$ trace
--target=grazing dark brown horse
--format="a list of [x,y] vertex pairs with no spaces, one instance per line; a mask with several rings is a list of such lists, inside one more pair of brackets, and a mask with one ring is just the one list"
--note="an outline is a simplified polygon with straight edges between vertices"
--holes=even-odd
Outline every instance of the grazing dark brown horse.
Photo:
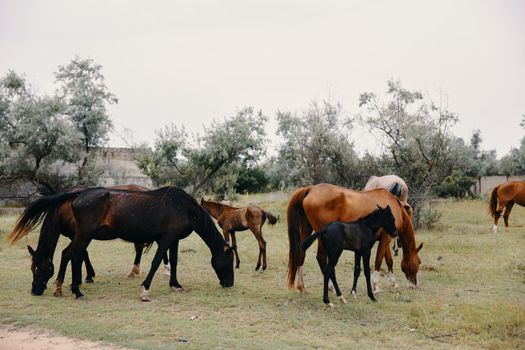
[[[299,188],[290,199],[287,211],[289,247],[288,282],[289,289],[295,287],[301,292],[305,290],[302,271],[305,255],[299,246],[302,241],[311,235],[312,231],[320,231],[329,223],[334,221],[351,222],[366,216],[376,209],[378,205],[384,207],[389,205],[395,218],[396,224],[403,250],[403,257],[401,263],[401,268],[409,282],[409,286],[417,287],[417,273],[421,262],[418,253],[422,246],[416,247],[414,230],[409,216],[399,199],[383,188],[364,192],[352,190],[329,184],[319,184],[311,186]],[[393,259],[388,245],[391,238],[384,230],[380,230],[376,239],[380,240],[376,255],[374,276],[371,276],[375,294],[379,291],[378,283],[379,273],[383,258],[385,258],[388,268],[388,276],[391,284],[395,286],[395,280],[393,274]],[[318,244],[317,259],[320,267],[323,272],[327,262],[326,252],[322,243]]]
[[303,253],[318,237],[322,243],[328,257],[328,262],[323,272],[324,279],[323,290],[323,302],[328,306],[333,307],[328,298],[328,280],[332,280],[337,297],[341,302],[346,303],[346,299],[343,297],[338,285],[335,272],[335,268],[343,250],[351,250],[355,252],[354,278],[352,290],[352,294],[355,298],[356,292],[356,287],[360,271],[361,258],[363,258],[363,262],[367,288],[367,293],[370,299],[374,302],[376,301],[371,287],[370,276],[370,260],[371,250],[376,240],[375,236],[378,230],[382,228],[393,237],[397,237],[398,233],[395,224],[395,219],[389,206],[382,208],[378,206],[378,209],[365,217],[354,222],[346,223],[337,221],[329,224],[322,230],[313,234],[302,242],[301,246]]
[[[70,203],[66,202],[58,207],[56,211],[57,229],[63,235],[73,240],[75,222],[74,217]],[[65,275],[66,268],[69,261],[68,257],[71,244],[70,244],[62,251],[59,271],[54,286],[53,294],[56,296],[62,296],[62,287]],[[135,243],[135,251],[136,251],[134,264],[131,270],[128,274],[128,277],[133,277],[140,272],[140,261],[144,247],[144,244]],[[86,279],[86,283],[93,283],[93,279],[95,276],[95,271],[90,261],[88,253],[86,249],[84,259],[87,274]],[[137,185],[131,184],[129,185],[120,185],[109,187],[111,189],[121,189],[133,191],[147,191],[150,189]],[[77,192],[85,190],[89,188],[88,186],[79,185],[68,189],[67,192]],[[164,264],[164,274],[169,274],[169,269],[166,268],[168,261],[167,255],[163,256]]]
[[235,232],[238,231],[250,230],[258,242],[259,248],[259,254],[257,264],[255,270],[257,271],[261,266],[261,257],[262,259],[262,268],[264,271],[267,267],[266,250],[266,242],[263,237],[262,228],[267,218],[271,225],[275,225],[277,218],[270,213],[257,206],[251,205],[246,207],[238,208],[216,202],[201,199],[201,206],[205,209],[215,218],[222,229],[225,240],[229,242],[230,234],[232,239],[232,247],[234,251],[236,260],[236,268],[239,268],[240,260],[237,249]]
[[77,192],[66,192],[52,196],[40,198],[27,207],[8,238],[12,244],[30,232],[38,223],[42,222],[42,229],[36,252],[29,247],[33,257],[32,264],[33,277],[32,294],[40,295],[44,292],[47,282],[53,274],[53,253],[60,233],[57,229],[55,212],[57,208],[68,202],[74,215],[74,231],[73,238],[68,254],[72,264],[72,291],[78,299],[83,296],[79,288],[81,280],[81,263],[86,249],[92,239],[107,240],[118,238],[135,243],[145,244],[157,241],[158,247],[149,272],[142,285],[141,300],[150,301],[149,290],[152,279],[161,262],[163,255],[170,250],[171,275],[169,285],[178,289],[183,289],[177,280],[176,273],[179,240],[185,238],[194,231],[202,238],[212,253],[211,263],[223,287],[231,287],[234,281],[233,268],[233,254],[231,249],[221,236],[208,213],[190,196],[182,190],[174,187],[166,187],[153,191],[140,192],[136,191],[95,188]]
[[505,227],[508,231],[508,218],[515,203],[522,206],[525,206],[525,181],[513,181],[496,186],[492,191],[489,203],[489,213],[494,219],[493,232],[496,233],[498,228],[497,225],[503,209],[506,209],[503,215]]

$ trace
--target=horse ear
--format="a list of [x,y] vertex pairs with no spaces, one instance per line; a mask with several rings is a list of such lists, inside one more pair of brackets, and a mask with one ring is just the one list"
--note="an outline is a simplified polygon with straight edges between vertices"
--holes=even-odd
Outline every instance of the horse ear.
[[380,208],[382,207],[378,205],[380,204],[376,204],[376,205],[378,209],[382,209],[384,208]]
[[417,249],[418,252],[422,249],[423,245],[423,243],[421,243]]
[[202,198],[201,196],[201,206],[203,204],[204,200],[203,196]]
[[29,245],[27,245],[28,250],[31,256],[34,256],[35,252],[33,248]]

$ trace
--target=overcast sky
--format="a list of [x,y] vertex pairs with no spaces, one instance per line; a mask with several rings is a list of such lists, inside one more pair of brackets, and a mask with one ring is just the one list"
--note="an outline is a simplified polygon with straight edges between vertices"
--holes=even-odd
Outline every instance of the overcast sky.
[[[92,58],[102,66],[107,85],[120,101],[109,109],[118,135],[127,127],[133,132],[136,141],[153,142],[156,130],[172,122],[198,132],[214,118],[222,118],[247,105],[253,106],[272,118],[269,128],[270,137],[275,134],[275,111],[280,110],[302,111],[313,99],[330,99],[342,103],[349,116],[356,114],[359,93],[366,91],[384,94],[388,78],[400,79],[406,88],[421,91],[436,100],[442,97],[460,118],[455,134],[468,140],[474,129],[481,129],[484,149],[496,149],[499,157],[518,145],[525,132],[518,124],[525,111],[525,0],[383,1],[267,1],[94,1],[48,0],[44,1],[0,0],[0,75],[11,69],[24,74],[30,82],[46,93],[54,90],[54,72],[59,65],[68,63],[75,55]],[[358,129],[352,134],[357,147],[373,149],[374,140]],[[118,136],[112,135],[111,145],[123,145]]]

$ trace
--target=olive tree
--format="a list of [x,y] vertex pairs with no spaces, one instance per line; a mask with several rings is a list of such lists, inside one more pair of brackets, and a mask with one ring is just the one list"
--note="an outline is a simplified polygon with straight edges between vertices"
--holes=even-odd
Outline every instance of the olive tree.
[[286,182],[279,187],[288,187],[326,182],[330,182],[350,187],[358,176],[354,171],[357,157],[353,144],[350,140],[348,132],[351,128],[350,121],[344,117],[342,108],[340,104],[333,104],[326,101],[320,102],[313,101],[301,114],[284,111],[277,112],[278,134],[283,139],[278,151],[277,165],[274,169],[278,173],[277,177]]
[[139,160],[139,167],[152,178],[156,185],[170,184],[185,188],[195,195],[205,193],[213,193],[220,197],[232,193],[237,182],[239,169],[255,164],[265,152],[266,136],[264,128],[268,118],[260,111],[256,111],[250,106],[239,111],[233,116],[220,120],[215,120],[204,130],[203,134],[195,134],[191,140],[183,126],[169,125],[157,131],[157,138],[152,152],[143,155]]

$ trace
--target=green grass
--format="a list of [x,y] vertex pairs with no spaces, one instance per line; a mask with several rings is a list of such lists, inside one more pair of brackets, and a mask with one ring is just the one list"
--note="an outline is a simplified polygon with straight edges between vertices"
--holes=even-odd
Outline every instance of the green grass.
[[[492,220],[487,216],[486,203],[479,201],[443,201],[438,206],[443,214],[440,227],[434,231],[419,230],[416,241],[425,243],[421,253],[422,264],[419,276],[421,287],[417,290],[408,289],[399,267],[399,257],[395,258],[394,272],[402,287],[392,290],[381,280],[382,291],[376,304],[367,299],[364,277],[359,280],[357,301],[342,305],[331,295],[336,308],[330,309],[323,306],[321,275],[313,252],[308,253],[305,268],[306,296],[286,289],[286,274],[288,251],[285,210],[289,194],[242,196],[237,204],[256,203],[281,216],[281,221],[274,227],[265,224],[263,231],[268,244],[268,269],[263,273],[254,272],[258,251],[257,244],[250,231],[237,234],[241,265],[236,271],[234,288],[222,289],[210,265],[210,252],[197,235],[192,235],[180,244],[178,279],[186,289],[182,294],[169,290],[167,277],[157,273],[151,288],[153,303],[139,302],[140,284],[152,258],[152,252],[144,256],[141,279],[127,280],[125,276],[133,260],[133,245],[121,241],[93,242],[89,250],[97,274],[94,284],[80,286],[87,299],[77,302],[70,293],[60,299],[52,296],[52,278],[43,297],[34,297],[29,294],[31,284],[30,259],[25,246],[29,244],[36,246],[38,231],[33,232],[13,247],[7,246],[4,239],[16,220],[15,216],[0,216],[0,322],[32,327],[73,337],[111,343],[137,349],[268,348],[462,348],[525,348],[525,207],[515,207],[510,220],[511,232],[504,232],[501,221],[499,234],[491,234]],[[353,267],[353,253],[345,252],[338,265],[339,283],[345,296],[349,299]],[[60,251],[68,241],[62,237],[54,259],[57,267]],[[70,284],[70,272],[68,268],[65,285]]]

